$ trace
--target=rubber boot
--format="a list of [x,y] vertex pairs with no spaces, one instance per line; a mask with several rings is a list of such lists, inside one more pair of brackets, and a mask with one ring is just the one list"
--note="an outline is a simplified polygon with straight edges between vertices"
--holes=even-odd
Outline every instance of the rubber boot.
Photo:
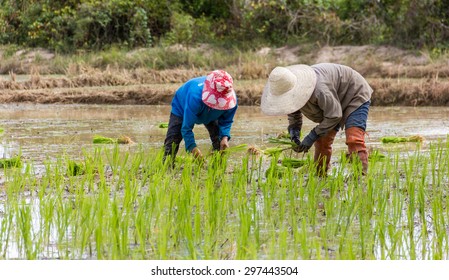
[[336,135],[337,131],[333,129],[325,135],[320,137],[315,141],[314,145],[315,149],[314,160],[317,165],[317,175],[322,177],[327,175],[327,171],[329,170],[330,166],[330,162],[332,154],[332,145]]
[[365,143],[365,134],[366,134],[364,130],[358,127],[350,127],[345,130],[346,138],[346,145],[348,146],[348,150],[350,158],[357,155],[360,160],[362,164],[362,174],[365,175],[367,174],[368,166],[368,155]]

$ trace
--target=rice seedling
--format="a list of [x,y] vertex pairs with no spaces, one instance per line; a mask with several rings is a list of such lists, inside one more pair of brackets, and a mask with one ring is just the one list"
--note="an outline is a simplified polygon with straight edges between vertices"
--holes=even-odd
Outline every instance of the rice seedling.
[[265,155],[274,156],[279,156],[282,152],[287,150],[291,148],[274,147],[270,147],[263,150],[263,152]]
[[161,128],[168,128],[168,123],[167,122],[163,122],[159,124],[158,127]]
[[366,176],[360,176],[360,163],[344,157],[332,163],[332,169],[327,177],[318,177],[310,152],[304,159],[290,158],[282,145],[277,153],[256,155],[248,152],[248,145],[229,147],[228,153],[211,153],[203,164],[199,164],[189,155],[179,155],[174,168],[162,160],[164,152],[137,145],[125,148],[117,144],[112,147],[98,146],[83,151],[80,158],[69,158],[63,154],[59,159],[45,161],[43,174],[36,174],[32,167],[4,169],[5,187],[0,190],[0,258],[36,259],[43,258],[84,259],[449,259],[449,254],[447,194],[449,167],[449,143],[443,142],[430,144],[428,151],[396,152],[370,157],[370,170]]
[[381,138],[381,142],[384,143],[394,143],[413,142],[423,142],[425,138],[419,135],[413,135],[415,136],[403,137],[389,136],[383,137]]
[[287,158],[283,158],[281,162],[282,166],[294,168],[298,168],[303,166],[308,163],[307,159],[288,158]]
[[290,148],[297,146],[296,143],[290,140],[287,140],[283,138],[270,138],[269,137],[268,142],[274,144],[285,145],[290,146]]
[[248,145],[246,144],[238,144],[240,145],[232,146],[230,147],[225,150],[224,151],[224,152],[235,153],[246,151],[248,150]]
[[135,143],[131,140],[131,138],[127,136],[121,136],[118,138],[114,138],[106,137],[98,135],[95,135],[93,138],[93,143],[96,144],[131,144]]
[[67,175],[70,176],[74,176],[81,175],[85,173],[85,168],[82,163],[71,160],[69,160],[67,164]]
[[0,158],[0,168],[6,168],[17,167],[21,167],[22,165],[22,163],[21,156],[14,156],[16,157],[8,158]]
[[257,147],[255,146],[249,146],[247,150],[247,153],[250,155],[256,155],[254,156],[260,155],[262,151]]

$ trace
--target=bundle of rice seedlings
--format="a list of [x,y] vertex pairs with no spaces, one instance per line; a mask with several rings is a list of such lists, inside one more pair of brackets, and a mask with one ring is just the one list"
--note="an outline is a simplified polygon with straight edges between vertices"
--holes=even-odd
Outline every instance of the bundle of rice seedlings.
[[132,141],[130,137],[126,136],[121,136],[117,139],[117,143],[120,144],[132,144],[135,142],[133,141]]
[[247,148],[247,144],[241,144],[239,145],[230,147],[225,150],[222,151],[225,152],[229,153],[245,151]]
[[164,122],[163,122],[159,124],[159,128],[168,128],[168,123]]
[[281,179],[287,171],[287,168],[283,166],[275,165],[268,168],[265,173],[266,178],[273,177],[275,177]]
[[421,136],[417,135],[413,136],[407,137],[400,137],[390,136],[382,137],[381,140],[382,143],[392,143],[411,142],[423,142],[424,140],[425,139]]
[[0,134],[4,132],[4,129],[0,127]]
[[248,154],[253,155],[260,155],[261,151],[260,149],[255,146],[249,146],[247,150]]
[[297,145],[296,143],[291,141],[290,139],[286,140],[286,139],[273,138],[269,138],[268,141],[270,143],[282,145],[287,145],[291,147],[296,147]]
[[4,158],[0,159],[0,168],[21,167],[20,166],[22,165],[22,161],[20,157],[21,156],[17,156],[8,159]]
[[289,149],[291,148],[274,147],[272,148],[267,148],[263,150],[263,153],[270,156],[278,155],[285,150]]
[[112,138],[96,135],[93,139],[93,143],[96,144],[130,144],[134,143],[129,136],[121,136],[118,138]]
[[97,135],[95,137],[94,135],[93,142],[95,144],[113,144],[117,142],[116,139],[106,137]]
[[304,159],[288,158],[283,158],[281,162],[281,165],[286,167],[297,168],[304,166],[307,162],[308,161]]
[[371,159],[378,161],[376,160],[382,160],[386,158],[386,156],[385,155],[380,153],[379,151],[375,150],[370,152],[368,158]]

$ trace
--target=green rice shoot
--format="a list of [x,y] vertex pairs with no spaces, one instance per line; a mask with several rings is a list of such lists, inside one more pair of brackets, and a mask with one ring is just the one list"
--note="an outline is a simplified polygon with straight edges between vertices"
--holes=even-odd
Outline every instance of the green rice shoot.
[[388,143],[395,143],[414,142],[423,142],[424,140],[425,139],[421,136],[417,135],[414,136],[404,137],[389,136],[383,137],[381,138],[381,142],[385,144]]
[[6,168],[17,167],[21,167],[22,165],[22,161],[20,156],[14,156],[16,157],[6,158],[0,158],[0,168]]
[[129,136],[121,136],[118,138],[114,138],[106,137],[98,135],[95,135],[93,138],[93,143],[96,144],[130,144],[134,143]]
[[167,122],[163,122],[161,123],[160,123],[158,127],[161,128],[168,128],[169,124]]

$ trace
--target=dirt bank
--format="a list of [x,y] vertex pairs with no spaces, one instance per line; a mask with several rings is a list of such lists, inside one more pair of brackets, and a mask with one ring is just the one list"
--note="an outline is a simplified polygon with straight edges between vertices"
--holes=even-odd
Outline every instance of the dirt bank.
[[[82,104],[137,104],[154,105],[169,104],[175,91],[182,84],[174,83],[169,83],[165,84],[150,84],[119,86],[73,87],[57,87],[30,89],[4,89],[0,91],[0,103],[19,103],[24,102],[46,104],[52,103],[67,104],[79,103]],[[392,106],[396,105],[407,106],[449,106],[449,80],[444,81],[424,79],[375,79],[367,78],[374,90],[372,101],[372,106]],[[236,91],[239,98],[239,105],[259,105],[262,91],[265,83],[264,79],[255,80],[236,81]]]
[[[70,65],[64,75],[45,75],[28,65],[33,65],[32,55],[25,55],[24,59],[28,68],[29,74],[25,76],[19,76],[13,72],[0,78],[0,103],[18,103],[22,102],[39,103],[123,104],[168,104],[177,88],[184,82],[193,77],[207,74],[210,70],[194,68],[184,69],[171,69],[158,71],[144,68],[126,69],[111,67],[100,69],[82,65]],[[372,105],[439,106],[449,106],[449,60],[442,59],[436,62],[423,54],[417,54],[389,47],[361,46],[340,46],[338,47],[324,47],[315,52],[304,53],[299,47],[287,47],[276,49],[264,48],[257,53],[261,57],[275,55],[277,65],[286,65],[298,63],[310,63],[331,62],[349,65],[366,77],[374,90]],[[230,65],[228,71],[234,76],[235,86],[241,105],[258,105],[263,87],[270,71],[275,65],[256,64],[252,65]],[[51,55],[46,55],[47,60],[53,59]]]

